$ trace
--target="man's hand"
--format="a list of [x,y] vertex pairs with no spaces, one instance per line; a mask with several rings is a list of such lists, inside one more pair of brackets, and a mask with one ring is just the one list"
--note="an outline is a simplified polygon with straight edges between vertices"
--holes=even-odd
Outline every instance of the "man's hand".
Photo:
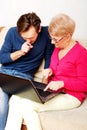
[[26,42],[22,45],[21,50],[16,51],[10,54],[11,59],[14,61],[25,55],[27,55],[25,54],[29,52],[32,47],[33,49],[33,47],[30,43]]
[[30,48],[34,48],[33,47],[30,43],[26,42],[22,45],[21,49],[22,53],[23,51],[25,55],[27,53],[32,49]]

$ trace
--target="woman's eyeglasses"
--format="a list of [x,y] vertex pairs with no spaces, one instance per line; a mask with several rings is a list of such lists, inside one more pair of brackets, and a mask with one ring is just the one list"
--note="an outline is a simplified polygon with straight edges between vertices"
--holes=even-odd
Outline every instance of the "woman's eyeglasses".
[[59,39],[55,38],[49,38],[56,43],[61,41],[64,37],[63,35],[63,37]]

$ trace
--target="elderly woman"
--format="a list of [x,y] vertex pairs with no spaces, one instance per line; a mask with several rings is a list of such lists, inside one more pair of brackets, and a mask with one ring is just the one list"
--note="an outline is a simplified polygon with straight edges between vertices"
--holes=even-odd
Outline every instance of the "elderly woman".
[[[57,92],[60,89],[62,89],[64,93],[61,93],[44,104],[41,104],[37,102],[35,102],[31,100],[20,98],[13,96],[10,101],[11,102],[6,129],[4,130],[9,130],[15,128],[15,130],[20,130],[21,126],[22,118],[24,118],[28,130],[42,130],[40,122],[38,115],[38,112],[42,111],[59,110],[66,110],[71,109],[77,107],[79,107],[83,101],[86,97],[87,87],[87,62],[84,61],[87,61],[87,51],[78,41],[74,41],[72,37],[75,29],[75,22],[68,16],[64,14],[60,14],[56,16],[50,21],[49,28],[48,27],[50,37],[52,42],[55,46],[55,48],[51,58],[50,67],[44,70],[43,71],[43,82],[48,82],[47,86],[46,87],[43,92],[43,94],[45,90],[50,89]],[[14,110],[16,114],[14,114]],[[13,99],[17,98],[16,99],[16,100]]]

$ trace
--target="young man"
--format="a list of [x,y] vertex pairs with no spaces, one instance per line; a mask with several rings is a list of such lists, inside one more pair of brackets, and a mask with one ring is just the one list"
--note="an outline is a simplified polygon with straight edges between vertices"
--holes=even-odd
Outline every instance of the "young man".
[[[48,33],[48,27],[44,27],[40,26],[41,22],[40,18],[34,13],[33,12],[31,13],[25,14],[20,17],[17,22],[17,27],[14,27],[10,28],[5,38],[5,40],[2,47],[0,51],[0,62],[2,65],[2,67],[0,69],[1,72],[22,77],[27,78],[33,80],[33,76],[39,67],[43,58],[45,58],[45,64],[44,68],[47,68],[49,65],[50,61],[50,57],[52,53],[53,49],[53,45],[50,42],[49,36]],[[4,130],[5,127],[8,110],[8,105],[9,95],[7,94],[0,88],[0,129],[3,130]]]

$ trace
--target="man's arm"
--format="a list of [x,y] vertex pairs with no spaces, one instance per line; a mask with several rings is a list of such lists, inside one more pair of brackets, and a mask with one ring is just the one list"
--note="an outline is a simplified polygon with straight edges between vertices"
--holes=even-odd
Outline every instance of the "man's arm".
[[45,53],[45,63],[44,68],[48,68],[50,64],[51,55],[52,55],[54,49],[54,45],[52,44],[51,43],[50,39],[48,37],[48,41]]

